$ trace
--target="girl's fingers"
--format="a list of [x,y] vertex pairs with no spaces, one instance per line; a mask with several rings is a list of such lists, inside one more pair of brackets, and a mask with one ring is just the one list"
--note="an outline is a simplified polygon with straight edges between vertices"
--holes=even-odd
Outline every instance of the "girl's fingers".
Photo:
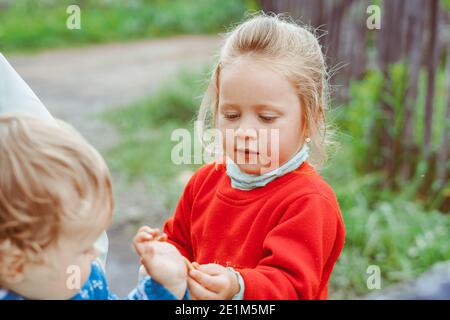
[[210,275],[204,273],[197,270],[190,270],[189,275],[201,285],[210,291],[217,293],[222,289],[222,286],[220,282],[218,282],[216,278]]
[[188,272],[192,270],[194,270],[194,268],[192,264],[186,257],[182,256],[182,257],[184,260],[188,270]]
[[212,264],[206,264],[198,265],[197,269],[204,273],[211,275],[218,275],[222,273],[224,269],[225,268],[221,266],[216,264],[210,263]]
[[158,228],[153,228],[155,229],[151,229],[151,233],[156,236],[160,235],[161,233],[160,229]]
[[164,242],[167,241],[168,237],[166,233],[164,233],[156,240]]
[[188,278],[188,282],[189,292],[193,300],[212,300],[216,298],[215,294],[202,286],[197,282],[191,278]]

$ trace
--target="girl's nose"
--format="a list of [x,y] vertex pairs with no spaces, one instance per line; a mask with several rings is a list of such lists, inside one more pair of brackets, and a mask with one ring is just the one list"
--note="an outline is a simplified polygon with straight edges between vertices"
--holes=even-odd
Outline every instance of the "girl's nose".
[[236,137],[240,139],[246,139],[253,140],[257,139],[257,131],[253,128],[246,128],[240,127],[236,130],[235,135]]

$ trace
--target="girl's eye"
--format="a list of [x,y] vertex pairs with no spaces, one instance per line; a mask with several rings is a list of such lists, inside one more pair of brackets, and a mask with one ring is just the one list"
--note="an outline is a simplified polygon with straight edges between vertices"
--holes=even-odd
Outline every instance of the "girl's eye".
[[267,122],[273,122],[277,117],[272,116],[268,116],[260,115],[259,117],[262,121]]
[[230,120],[234,120],[238,118],[239,118],[240,115],[236,113],[232,114],[224,114],[224,116],[225,118]]

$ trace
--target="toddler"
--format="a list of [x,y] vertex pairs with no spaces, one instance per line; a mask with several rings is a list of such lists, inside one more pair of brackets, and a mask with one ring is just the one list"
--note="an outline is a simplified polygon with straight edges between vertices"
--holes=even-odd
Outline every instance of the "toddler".
[[[0,116],[0,299],[77,299],[88,300],[118,299],[108,288],[103,270],[98,261],[97,239],[103,235],[112,220],[113,200],[110,173],[101,155],[73,129],[61,121],[12,114]],[[187,298],[187,270],[185,261],[173,245],[160,240],[166,240],[159,230],[141,227],[134,240],[134,246],[148,275],[141,278],[137,287],[128,295],[127,299],[176,299]]]

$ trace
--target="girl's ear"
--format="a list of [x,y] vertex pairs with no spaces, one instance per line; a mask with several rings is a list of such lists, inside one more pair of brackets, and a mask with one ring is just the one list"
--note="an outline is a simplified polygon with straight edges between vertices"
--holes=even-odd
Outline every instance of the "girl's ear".
[[307,117],[305,113],[306,112],[302,112],[301,119],[301,124],[300,133],[302,138],[305,138],[310,136],[309,122]]
[[301,125],[300,132],[302,136],[303,137],[310,136],[309,127],[309,123],[308,114],[310,111],[306,109],[307,107],[306,101],[305,100],[303,96],[299,95],[299,99],[301,114]]

